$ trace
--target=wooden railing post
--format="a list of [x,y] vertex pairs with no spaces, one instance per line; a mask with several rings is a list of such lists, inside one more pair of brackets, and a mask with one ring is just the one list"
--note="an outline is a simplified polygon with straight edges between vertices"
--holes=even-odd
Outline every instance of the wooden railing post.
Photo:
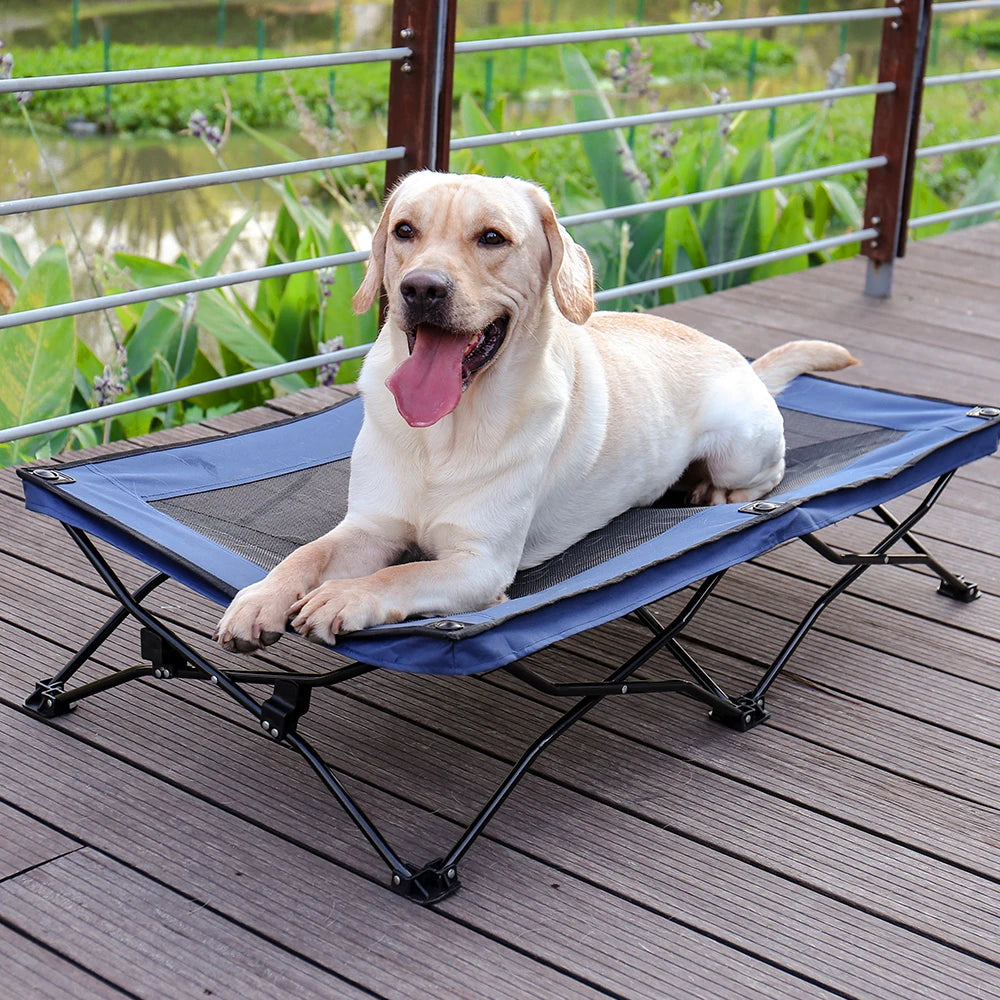
[[863,225],[880,230],[878,236],[862,245],[861,251],[869,260],[865,292],[874,297],[888,297],[891,291],[893,261],[905,252],[923,88],[932,13],[932,0],[887,0],[887,6],[899,6],[901,14],[884,22],[878,81],[895,83],[895,91],[877,95],[873,122],[871,156],[886,156],[888,165],[869,172]]
[[412,49],[413,57],[392,64],[390,73],[387,146],[404,145],[407,151],[403,159],[386,163],[386,191],[390,190],[403,175],[417,169],[448,170],[451,124],[456,0],[395,0],[393,7],[392,46],[406,45]]

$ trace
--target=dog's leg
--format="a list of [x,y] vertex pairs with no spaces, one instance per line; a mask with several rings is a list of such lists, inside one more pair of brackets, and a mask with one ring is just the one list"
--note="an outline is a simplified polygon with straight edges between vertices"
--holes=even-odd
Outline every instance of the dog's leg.
[[499,562],[492,553],[453,550],[433,560],[390,566],[362,578],[328,579],[292,605],[292,628],[314,641],[333,645],[336,635],[379,624],[401,621],[413,615],[453,614],[482,609],[503,599],[502,593],[514,575],[515,567]]
[[294,605],[325,580],[340,576],[367,576],[392,563],[406,547],[403,539],[371,530],[346,521],[327,534],[295,550],[260,581],[242,589],[236,596],[219,622],[214,637],[225,649],[246,654],[276,642],[285,631]]
[[690,500],[693,505],[711,505],[729,503],[746,503],[764,496],[777,486],[783,477],[785,465],[783,457],[761,468],[758,463],[734,461],[730,455],[725,459],[707,460],[708,478],[697,485],[691,492]]
[[738,396],[723,394],[721,400],[713,402],[712,429],[705,435],[699,466],[705,477],[691,491],[691,503],[698,505],[750,502],[767,494],[780,483],[785,470],[783,422],[779,411],[772,398],[751,383],[752,393],[747,393],[743,405],[737,408],[726,405],[724,401]]

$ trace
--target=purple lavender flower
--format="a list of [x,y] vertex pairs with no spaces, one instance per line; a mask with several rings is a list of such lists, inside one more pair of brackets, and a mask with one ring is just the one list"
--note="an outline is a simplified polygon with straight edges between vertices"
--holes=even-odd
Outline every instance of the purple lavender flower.
[[196,110],[191,115],[187,126],[189,134],[204,141],[214,151],[219,149],[223,140],[223,133],[218,127],[210,123],[206,115],[201,110]]
[[126,391],[126,383],[129,377],[127,365],[127,354],[124,346],[116,341],[116,355],[114,364],[106,364],[101,375],[94,378],[94,390],[97,406],[101,407],[115,402],[117,398]]
[[[331,387],[334,383],[342,362],[336,361],[327,361],[317,369],[317,381],[320,386]],[[343,349],[344,343],[342,335],[318,343],[318,353],[324,354]]]
[[320,291],[323,299],[328,299],[332,293],[332,289],[336,281],[335,267],[319,272]]

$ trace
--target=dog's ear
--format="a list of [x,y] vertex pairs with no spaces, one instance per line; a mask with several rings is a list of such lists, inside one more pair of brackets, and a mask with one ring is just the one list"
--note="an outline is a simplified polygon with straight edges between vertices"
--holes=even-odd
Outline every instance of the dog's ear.
[[356,314],[364,313],[373,305],[379,295],[383,281],[389,219],[398,186],[386,201],[378,224],[373,234],[371,251],[363,280],[352,299],[352,308]]
[[563,226],[559,224],[548,196],[541,188],[531,184],[534,199],[539,209],[543,229],[551,256],[551,266],[550,279],[556,303],[563,315],[572,322],[580,324],[585,323],[595,310],[593,271],[587,252],[573,240]]

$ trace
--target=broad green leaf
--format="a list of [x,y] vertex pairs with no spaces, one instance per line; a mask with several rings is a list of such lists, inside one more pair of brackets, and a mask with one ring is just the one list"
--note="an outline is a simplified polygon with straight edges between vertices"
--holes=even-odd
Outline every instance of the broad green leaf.
[[[522,176],[524,172],[523,160],[518,157],[519,144],[503,144],[469,150],[470,167],[474,172],[478,166],[483,173],[492,176]],[[459,105],[459,120],[464,136],[487,134],[497,131],[493,123],[471,96],[466,94],[461,97]]]
[[[967,207],[1000,200],[1000,151],[996,151],[988,158],[963,197],[959,207]],[[948,230],[952,231],[986,223],[996,218],[997,214],[995,210],[954,219],[949,223]]]
[[16,239],[12,233],[4,227],[0,227],[0,272],[4,272],[15,286],[20,282],[16,279],[23,279],[31,268],[22,253]]
[[94,404],[93,389],[94,379],[103,373],[104,364],[81,338],[76,338],[75,347],[74,383],[75,393],[73,410],[90,408]]
[[137,411],[119,416],[113,421],[111,439],[115,440],[138,437],[149,433],[153,430],[158,419],[157,415],[159,411],[155,408]]
[[[74,387],[75,331],[72,316],[40,323],[36,322],[0,331],[0,355],[4,359],[0,369],[0,426],[8,427],[36,421],[66,413],[70,409]],[[23,311],[73,299],[68,261],[62,244],[54,244],[39,257],[26,274],[17,295],[12,312]],[[8,460],[17,460],[16,455],[32,456],[44,443],[45,437],[36,436],[5,450]]]
[[829,224],[833,216],[833,204],[828,191],[822,183],[818,183],[814,186],[812,209],[812,219],[814,235],[819,238],[825,235]]
[[[698,279],[674,286],[673,290],[675,300],[679,302],[694,298],[700,297],[711,292],[710,280],[704,279]],[[696,269],[696,265],[689,255],[686,247],[682,245],[677,247],[674,262],[674,274]]]
[[[580,138],[605,205],[611,207],[643,202],[646,193],[637,177],[634,157],[621,130],[615,129],[581,134]],[[577,121],[613,117],[613,112],[591,68],[578,49],[568,46],[561,51],[563,67],[573,99]],[[630,222],[630,238],[632,247],[628,255],[626,277],[629,282],[644,280],[659,274],[665,218],[661,212],[637,217]]]
[[[261,368],[291,360],[282,355],[244,321],[238,309],[224,297],[220,290],[211,290],[199,294],[198,315],[200,329],[210,331],[222,347],[233,353],[243,363],[236,366],[236,371],[248,368]],[[308,385],[300,374],[283,376],[279,381],[280,385],[288,391],[295,391]]]
[[[911,206],[911,217],[917,218],[945,211],[949,207],[931,188],[919,175],[915,180],[914,189]],[[912,231],[912,235],[923,238],[942,234],[948,230],[948,222],[943,222],[920,227]]]
[[[863,215],[862,210],[846,187],[840,182],[825,180],[816,185],[823,188],[833,207],[835,215],[845,229],[861,229],[863,224]],[[817,238],[822,231],[817,229]]]
[[248,210],[242,217],[227,230],[219,244],[205,260],[202,264],[195,269],[195,274],[200,277],[208,277],[216,274],[228,254],[250,220],[253,216],[253,210]]
[[817,123],[817,115],[811,114],[800,125],[788,131],[779,134],[771,141],[775,174],[779,175],[788,172],[795,156],[803,147],[805,139],[811,135]]
[[144,256],[120,252],[113,255],[113,260],[118,267],[128,271],[128,276],[132,283],[141,288],[149,288],[181,281],[191,280],[194,276],[189,269],[179,265],[166,263]]
[[318,276],[314,271],[290,275],[276,313],[273,334],[271,342],[275,352],[287,361],[300,356],[307,337],[310,319],[315,316],[319,309]]
[[[770,245],[767,249],[770,251],[783,249],[799,245],[804,241],[804,234],[807,228],[803,199],[798,193],[791,197],[780,218]],[[756,280],[796,271],[808,266],[808,260],[805,254],[788,259],[774,262],[754,268],[750,280]]]
[[[176,358],[177,348],[182,322],[180,315],[162,302],[149,302],[134,330],[127,340],[126,348],[130,375],[134,378],[139,378],[146,374],[156,357],[166,355]],[[190,341],[195,342],[197,337],[192,336]]]

